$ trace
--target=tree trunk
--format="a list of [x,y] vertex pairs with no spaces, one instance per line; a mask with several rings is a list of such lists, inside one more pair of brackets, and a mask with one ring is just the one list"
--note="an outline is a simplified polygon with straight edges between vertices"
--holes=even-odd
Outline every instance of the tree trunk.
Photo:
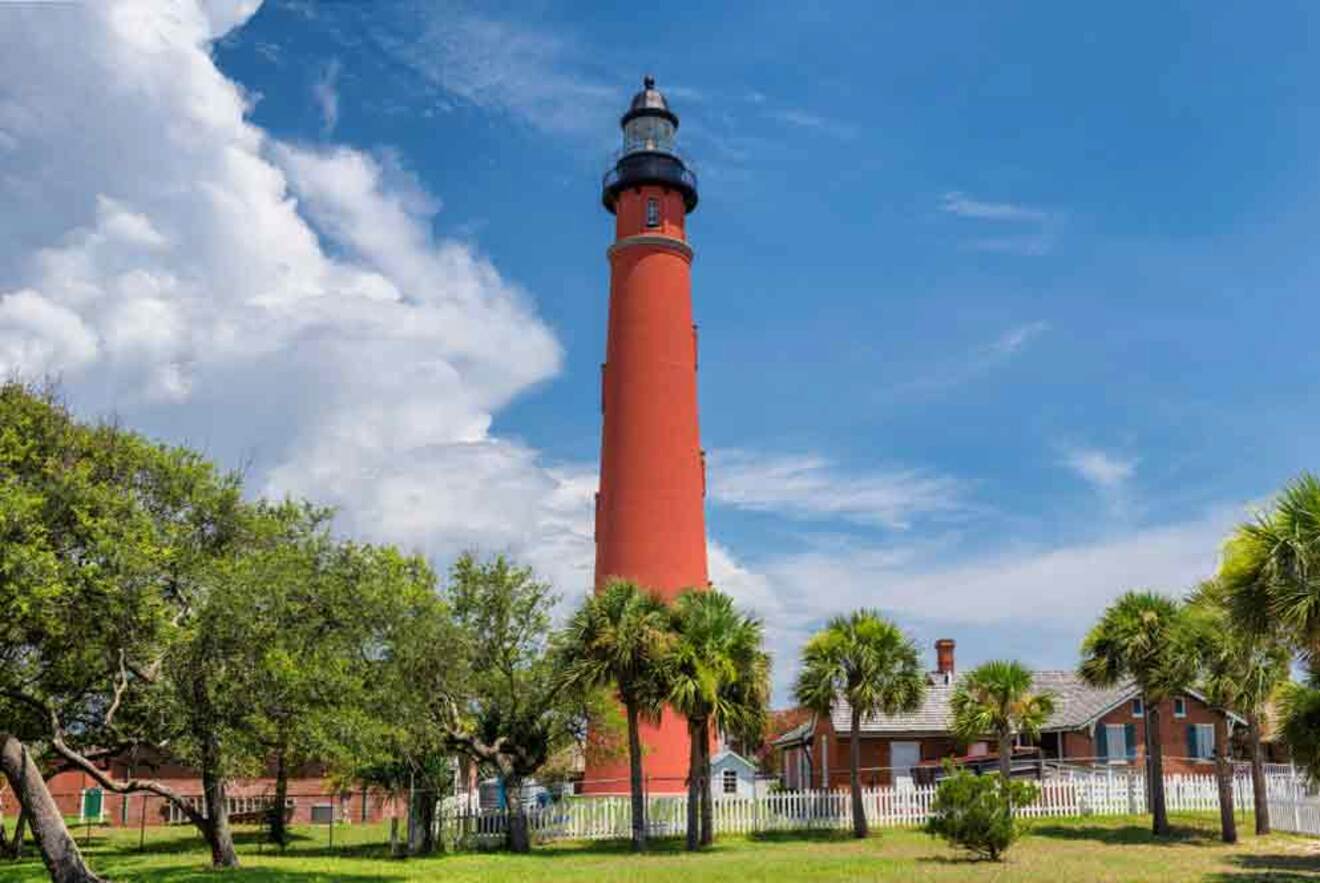
[[1145,712],[1145,745],[1147,753],[1147,781],[1153,819],[1153,832],[1158,836],[1166,836],[1170,833],[1165,798],[1163,775],[1163,759],[1160,726],[1160,717],[1158,706],[1150,701],[1148,697],[1143,696],[1143,708]]
[[2,836],[4,831],[0,830],[0,857],[16,861],[22,859],[28,824],[28,814],[27,809],[20,801],[13,837],[7,840]]
[[701,772],[701,846],[709,846],[713,841],[713,812],[712,783],[710,775],[710,718],[702,721],[700,732]]
[[201,771],[204,804],[206,812],[206,824],[203,830],[210,848],[213,868],[234,868],[240,865],[235,849],[228,818],[228,809],[225,794],[225,782],[218,769],[218,747],[212,738],[208,737],[203,747]]
[[522,797],[522,780],[520,776],[509,775],[504,778],[506,793],[506,806],[508,845],[511,852],[520,854],[530,852],[530,840],[526,813]]
[[96,875],[87,867],[75,842],[64,823],[62,815],[48,789],[38,768],[25,747],[18,739],[7,733],[0,733],[0,768],[23,807],[28,818],[33,834],[52,883],[101,883],[103,878]]
[[854,837],[863,839],[869,834],[864,808],[860,772],[860,715],[857,709],[853,708],[851,714],[849,763],[850,771],[851,808],[852,812]]
[[[412,812],[415,826],[415,855],[430,855],[436,852],[436,814],[437,794],[425,780],[423,786],[414,792]],[[506,810],[508,804],[506,799]]]
[[698,849],[703,833],[700,829],[700,806],[702,799],[701,777],[700,773],[703,753],[701,749],[701,723],[698,718],[689,717],[687,722],[689,738],[689,762],[686,816],[687,821],[685,847],[690,852]]
[[1013,738],[1011,733],[1002,733],[998,739],[999,769],[1001,780],[1005,787],[1011,777],[1012,763],[1012,744]]
[[21,806],[10,848],[10,856],[15,860],[21,859],[23,855],[27,829],[29,825],[29,813],[26,806]]
[[1268,800],[1267,782],[1265,776],[1263,752],[1261,742],[1261,731],[1259,713],[1252,713],[1247,716],[1249,744],[1253,790],[1255,825],[1255,831],[1257,835],[1269,834],[1271,830],[1271,823]]
[[1229,755],[1227,712],[1221,710],[1215,713],[1214,729],[1215,735],[1215,755],[1221,825],[1221,838],[1223,842],[1231,844],[1237,842],[1237,833],[1234,813],[1233,770]]
[[632,847],[635,852],[645,851],[646,845],[645,796],[643,792],[642,748],[640,739],[638,710],[635,703],[629,702],[626,707],[629,749],[631,810]]
[[282,745],[276,750],[276,770],[274,794],[274,802],[268,817],[270,840],[282,849],[287,846],[288,836],[285,814],[288,790],[287,749]]

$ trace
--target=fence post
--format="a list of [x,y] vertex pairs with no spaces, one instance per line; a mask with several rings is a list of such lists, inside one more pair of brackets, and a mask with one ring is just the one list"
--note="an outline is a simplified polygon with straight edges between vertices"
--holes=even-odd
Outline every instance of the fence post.
[[1293,820],[1293,831],[1301,833],[1300,810],[1301,794],[1296,769],[1295,762],[1290,761],[1290,774]]

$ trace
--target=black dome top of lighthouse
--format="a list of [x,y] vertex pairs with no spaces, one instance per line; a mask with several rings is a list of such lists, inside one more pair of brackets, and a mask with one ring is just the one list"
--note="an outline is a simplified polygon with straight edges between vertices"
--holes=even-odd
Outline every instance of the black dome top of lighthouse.
[[644,78],[642,91],[635,94],[619,122],[623,131],[623,143],[613,167],[605,174],[602,190],[602,203],[613,214],[619,194],[626,189],[650,185],[656,185],[682,193],[686,211],[692,212],[698,201],[696,176],[687,166],[677,150],[676,136],[679,120],[670,108],[664,96],[655,86],[655,79],[649,75]]
[[621,117],[620,126],[626,126],[631,120],[641,116],[657,116],[669,120],[676,129],[679,123],[678,117],[669,109],[668,104],[663,94],[655,86],[655,78],[648,74],[643,81],[643,89],[633,96],[628,111]]

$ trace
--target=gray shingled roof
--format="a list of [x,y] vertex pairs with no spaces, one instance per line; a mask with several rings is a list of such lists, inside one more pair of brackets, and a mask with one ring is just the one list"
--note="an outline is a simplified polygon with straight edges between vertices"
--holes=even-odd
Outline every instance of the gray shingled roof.
[[771,744],[776,745],[795,742],[800,740],[812,733],[815,726],[815,719],[813,717],[787,731],[774,739]]
[[[1048,691],[1055,696],[1056,710],[1043,729],[1076,729],[1084,726],[1134,692],[1130,683],[1100,690],[1085,684],[1074,671],[1039,671],[1034,673],[1034,684],[1037,691]],[[865,718],[860,726],[863,733],[948,733],[951,723],[950,700],[955,687],[934,675],[921,708],[914,712],[890,716],[882,715]],[[851,708],[841,697],[831,714],[834,729],[840,733],[850,732]]]

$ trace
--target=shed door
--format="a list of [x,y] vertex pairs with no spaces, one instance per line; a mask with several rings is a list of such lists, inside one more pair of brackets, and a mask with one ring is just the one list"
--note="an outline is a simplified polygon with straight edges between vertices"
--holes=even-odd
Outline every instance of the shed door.
[[920,744],[916,742],[891,742],[890,747],[890,764],[892,768],[893,780],[896,785],[912,786],[911,769],[920,762]]

